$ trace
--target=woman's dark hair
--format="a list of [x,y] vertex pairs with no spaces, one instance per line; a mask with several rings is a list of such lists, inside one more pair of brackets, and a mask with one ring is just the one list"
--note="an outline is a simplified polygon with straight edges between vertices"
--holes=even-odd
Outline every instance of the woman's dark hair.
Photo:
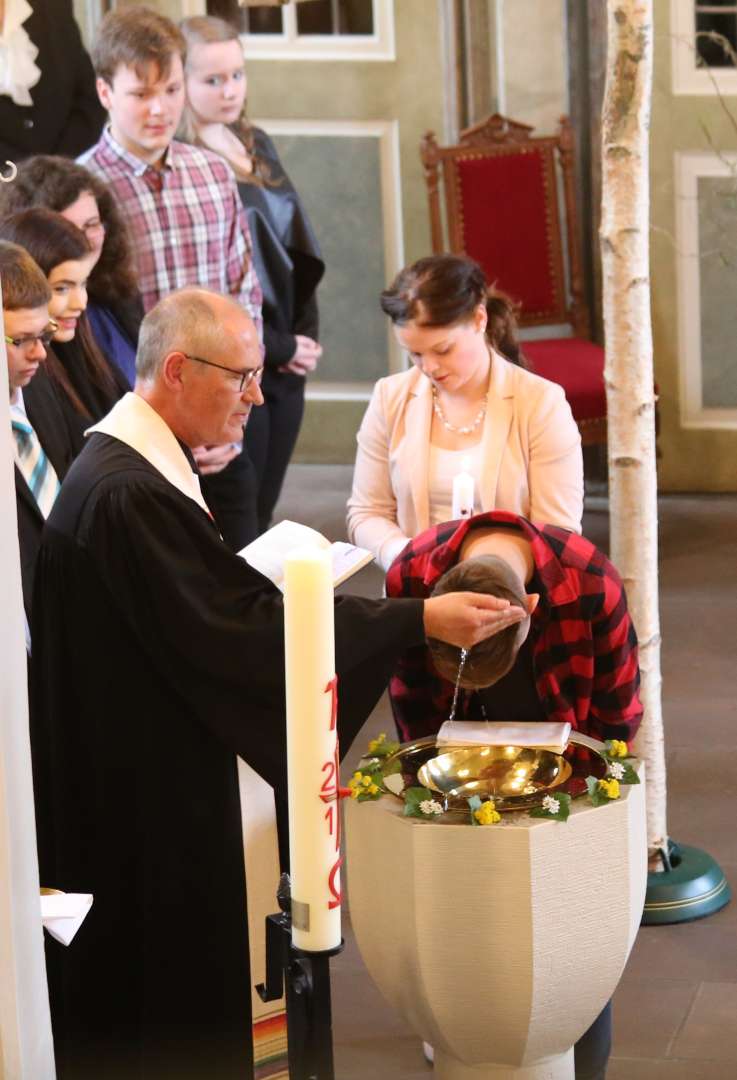
[[83,167],[68,159],[52,155],[37,155],[20,162],[14,183],[0,186],[0,218],[33,207],[44,207],[61,213],[75,202],[84,192],[89,192],[96,201],[101,221],[105,228],[105,239],[100,257],[90,276],[89,290],[91,298],[108,307],[121,298],[129,298],[137,294],[137,279],[132,256],[132,247],[125,223],[109,187]]
[[[437,582],[433,590],[432,596],[458,591],[485,593],[507,600],[513,605],[527,611],[526,594],[517,576],[506,561],[496,555],[481,555],[458,563],[444,574]],[[468,651],[459,683],[465,689],[479,689],[493,684],[510,670],[514,663],[529,622],[527,618],[520,623],[510,626],[474,646]],[[460,650],[454,646],[436,639],[428,639],[428,646],[433,663],[439,673],[448,681],[455,682],[460,662]]]
[[[54,268],[67,261],[77,261],[90,256],[91,248],[83,232],[59,214],[44,207],[34,207],[19,212],[0,221],[0,239],[17,244],[25,249],[48,278]],[[89,381],[106,395],[117,396],[116,384],[109,367],[93,338],[85,313],[78,320],[75,336],[78,343],[82,364],[81,378]],[[82,415],[91,419],[90,411],[85,407],[69,373],[53,350],[49,348],[46,359],[46,369],[49,375],[61,385],[75,408]]]
[[82,231],[58,213],[43,207],[33,207],[13,214],[0,221],[0,233],[3,239],[16,243],[25,248],[47,277],[55,267],[67,261],[84,259],[91,254],[91,247]]
[[381,293],[380,301],[382,309],[396,325],[402,326],[411,321],[422,327],[441,327],[469,321],[480,303],[486,306],[488,319],[486,334],[491,346],[512,362],[522,367],[527,366],[521,352],[517,336],[517,318],[518,306],[505,294],[488,285],[482,268],[473,260],[465,256],[441,254],[426,257],[401,270],[390,286]]
[[[218,44],[234,41],[241,45],[239,31],[223,18],[205,15],[188,17],[180,21],[179,28],[186,42],[188,62],[194,45]],[[270,168],[267,161],[259,155],[255,146],[255,133],[246,113],[245,106],[238,120],[228,126],[239,139],[249,155],[252,165],[252,172],[244,175],[232,160],[228,159],[236,172],[239,181],[251,183],[261,186],[278,186],[282,180],[272,181]],[[183,111],[178,137],[192,144],[203,145],[198,138],[195,121],[188,102]]]

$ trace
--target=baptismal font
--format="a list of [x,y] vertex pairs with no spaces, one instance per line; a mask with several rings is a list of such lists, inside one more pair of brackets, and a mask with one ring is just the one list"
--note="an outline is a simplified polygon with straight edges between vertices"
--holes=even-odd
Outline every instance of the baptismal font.
[[[642,912],[648,872],[642,766],[626,755],[626,744],[605,744],[552,724],[507,725],[457,722],[444,724],[438,736],[403,745],[377,762],[369,754],[357,773],[360,795],[346,806],[347,859],[350,875],[351,917],[356,940],[370,975],[385,997],[422,1039],[434,1047],[436,1079],[450,1080],[574,1080],[573,1047],[612,997],[635,939]],[[379,786],[386,792],[383,798],[363,796]],[[493,821],[493,827],[467,827]]]

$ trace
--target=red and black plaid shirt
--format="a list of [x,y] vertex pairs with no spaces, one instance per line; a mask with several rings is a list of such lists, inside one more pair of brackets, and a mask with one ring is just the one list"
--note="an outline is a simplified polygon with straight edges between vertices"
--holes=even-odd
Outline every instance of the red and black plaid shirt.
[[[463,522],[448,522],[429,528],[410,542],[390,567],[386,581],[387,596],[427,598],[440,577],[457,563],[461,546],[470,529],[495,525],[519,530],[530,541],[535,569],[527,590],[540,593],[540,601],[531,618],[530,636],[537,693],[548,720],[570,723],[574,729],[601,739],[632,739],[643,715],[638,693],[640,679],[635,631],[628,613],[624,588],[615,567],[592,543],[579,535],[554,526],[536,527],[523,518],[505,511],[483,513]],[[435,733],[449,715],[454,687],[436,672],[426,646],[417,646],[405,652],[390,683],[390,694],[400,737],[408,740]],[[476,694],[460,693],[458,719],[476,719]]]

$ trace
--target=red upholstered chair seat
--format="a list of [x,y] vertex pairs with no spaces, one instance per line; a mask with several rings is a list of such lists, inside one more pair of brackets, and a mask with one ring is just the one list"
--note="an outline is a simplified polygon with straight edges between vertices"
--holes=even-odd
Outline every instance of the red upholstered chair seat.
[[562,386],[576,422],[603,419],[606,415],[606,399],[604,381],[604,349],[597,344],[580,338],[561,338],[521,342],[522,350],[535,373]]

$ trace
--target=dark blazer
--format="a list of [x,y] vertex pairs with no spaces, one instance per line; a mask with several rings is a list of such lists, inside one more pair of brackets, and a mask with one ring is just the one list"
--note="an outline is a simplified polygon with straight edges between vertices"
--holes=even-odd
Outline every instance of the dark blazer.
[[253,261],[263,293],[262,308],[264,326],[265,368],[262,384],[276,397],[295,385],[304,386],[304,377],[291,373],[279,373],[277,369],[295,354],[297,333],[318,340],[319,326],[316,289],[326,270],[319,245],[304,207],[279,158],[273,142],[263,130],[254,127],[254,153],[268,163],[271,183],[263,186],[243,181],[238,183],[238,190],[245,209],[252,241]]
[[[79,427],[75,429],[73,417],[67,412],[46,372],[41,367],[22,393],[27,415],[42,445],[61,482],[81,446]],[[35,566],[44,524],[44,519],[20,469],[16,465],[14,471],[23,596],[25,608],[30,625]]]
[[23,26],[38,51],[35,61],[41,72],[40,81],[30,89],[33,106],[18,106],[6,95],[0,96],[0,164],[7,159],[17,162],[34,154],[43,153],[75,157],[97,141],[105,119],[105,113],[97,98],[94,73],[73,15],[71,0],[29,0],[33,11]]

